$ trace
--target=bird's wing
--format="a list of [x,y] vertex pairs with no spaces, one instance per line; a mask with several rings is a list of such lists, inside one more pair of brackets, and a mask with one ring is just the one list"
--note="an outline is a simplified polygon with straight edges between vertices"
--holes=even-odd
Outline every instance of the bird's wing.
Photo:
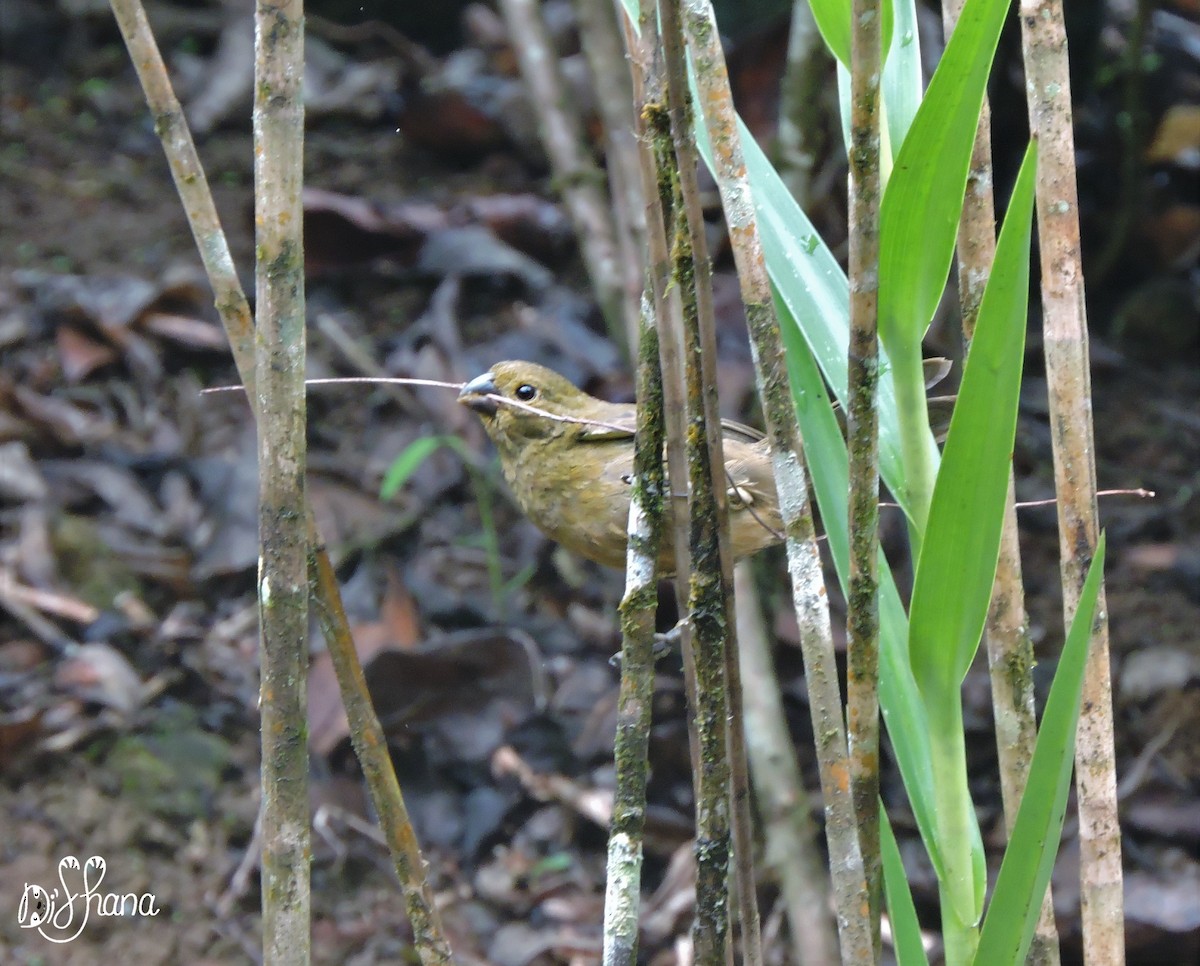
[[723,419],[721,423],[725,438],[737,439],[749,443],[754,443],[765,439],[765,435],[762,431],[730,419]]

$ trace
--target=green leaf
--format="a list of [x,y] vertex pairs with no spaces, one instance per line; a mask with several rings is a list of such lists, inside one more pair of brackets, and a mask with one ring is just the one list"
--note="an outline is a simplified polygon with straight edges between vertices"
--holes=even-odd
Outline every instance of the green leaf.
[[[826,45],[841,64],[848,67],[851,59],[851,0],[809,0],[814,19]],[[882,28],[882,42],[884,56],[888,51],[894,31],[893,26],[894,18],[891,0],[882,0],[881,9],[883,19]]]
[[386,472],[380,488],[380,497],[384,500],[390,499],[400,490],[415,471],[435,452],[443,446],[452,445],[452,437],[434,436],[419,438],[405,448],[391,464]]
[[899,966],[928,966],[928,958],[925,951],[922,934],[902,860],[891,824],[881,803],[879,812],[881,856],[889,921],[891,926],[895,955]]
[[941,296],[948,276],[976,128],[998,38],[1010,0],[968,0],[897,155],[881,206],[879,320],[881,338],[893,359],[901,353],[901,346],[918,346]]
[[910,657],[915,677],[927,706],[943,706],[959,688],[981,638],[995,574],[1015,430],[1025,337],[1036,151],[1031,142],[1023,162],[998,242],[994,264],[983,299],[934,489],[927,530],[917,567],[910,611]]
[[[889,156],[894,156],[906,138],[923,96],[922,67],[915,0],[894,0],[894,26],[891,32],[890,46],[887,50],[881,85],[887,141],[890,146]],[[886,170],[890,172],[890,163]]]
[[[885,556],[881,552],[879,564],[880,586],[880,657],[879,696],[881,711],[919,829],[939,876],[942,866],[937,846],[928,721],[912,674],[907,650],[908,618]],[[848,458],[846,446],[820,373],[788,309],[777,294],[776,303],[785,344],[787,366],[804,442],[804,451],[827,540],[843,592],[848,586],[849,554],[847,497],[848,489]]]
[[1101,533],[1046,703],[1024,792],[982,930],[974,966],[1017,966],[1024,963],[1052,872],[1063,825],[1071,775],[1084,672],[1103,571],[1106,541]]

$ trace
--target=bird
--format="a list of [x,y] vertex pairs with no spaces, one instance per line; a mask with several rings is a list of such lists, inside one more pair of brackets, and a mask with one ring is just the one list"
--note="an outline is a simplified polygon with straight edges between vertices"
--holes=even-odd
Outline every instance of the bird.
[[[462,386],[458,400],[477,414],[497,450],[504,477],[523,513],[549,538],[574,553],[607,567],[625,567],[628,520],[632,489],[636,406],[593,398],[554,370],[528,361],[502,361]],[[783,527],[768,444],[761,431],[724,419],[722,427],[731,538],[735,559],[745,558],[783,540]],[[674,552],[669,538],[662,539],[658,557],[659,574],[675,574]],[[673,501],[666,500],[667,513],[671,514]]]

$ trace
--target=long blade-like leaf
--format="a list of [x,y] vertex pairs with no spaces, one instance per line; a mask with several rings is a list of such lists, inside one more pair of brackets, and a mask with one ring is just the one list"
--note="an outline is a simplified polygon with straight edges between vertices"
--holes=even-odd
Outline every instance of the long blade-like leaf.
[[[881,710],[917,823],[936,870],[942,871],[937,845],[929,743],[929,727],[910,667],[907,649],[907,617],[887,561],[880,553],[880,657],[879,694]],[[848,481],[848,457],[845,442],[833,413],[822,377],[786,306],[776,299],[787,355],[787,363],[814,489],[830,551],[844,593],[848,585],[849,549],[847,505]]]
[[974,966],[1017,966],[1025,961],[1053,867],[1062,830],[1069,788],[1084,672],[1105,558],[1105,536],[1101,533],[1048,697],[1024,792],[985,920]]
[[879,317],[880,335],[891,356],[901,356],[901,346],[917,347],[941,297],[948,276],[977,124],[995,49],[1010,0],[968,0],[899,151],[881,204]]
[[928,966],[928,958],[925,951],[921,929],[903,863],[891,824],[881,803],[879,814],[881,855],[886,897],[895,953],[899,966]]
[[1017,414],[1027,312],[1031,230],[1036,150],[1031,142],[1021,168],[998,243],[993,268],[982,301],[976,331],[968,356],[933,494],[928,526],[916,573],[910,612],[910,661],[927,706],[944,705],[959,688],[981,638],[994,580]]

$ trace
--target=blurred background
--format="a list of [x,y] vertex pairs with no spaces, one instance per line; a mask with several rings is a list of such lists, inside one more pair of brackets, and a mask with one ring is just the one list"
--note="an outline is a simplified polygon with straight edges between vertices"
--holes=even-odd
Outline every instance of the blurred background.
[[[102,0],[0,0],[0,829],[0,960],[7,962],[257,962],[256,468],[253,422],[239,393],[199,394],[237,381],[183,212],[121,38]],[[511,504],[479,426],[449,390],[359,386],[314,390],[309,398],[310,491],[456,952],[466,961],[511,966],[598,962],[611,757],[621,577],[556,550]],[[1156,498],[1104,497],[1131,964],[1184,963],[1200,957],[1200,113],[1200,5],[1194,0],[1067,0],[1100,487],[1153,489]],[[310,377],[387,374],[462,381],[509,357],[547,363],[599,396],[631,399],[629,362],[602,324],[537,135],[537,124],[502,20],[490,3],[310,0],[307,25],[305,214]],[[314,961],[364,964],[404,960],[409,934],[386,852],[374,836],[332,671],[316,632],[309,684],[314,817]],[[251,102],[254,36],[250,0],[148,2],[147,11],[194,132],[244,284],[253,293]],[[691,784],[678,656],[660,663],[653,738],[642,961],[670,966],[690,921]],[[75,942],[55,949],[16,921],[23,888],[52,882],[66,854],[106,858],[105,890],[155,894],[158,918],[94,920]],[[739,108],[763,147],[774,152],[790,4],[782,0],[717,4]],[[1047,684],[1063,634],[1053,505],[1020,511],[1030,626]],[[815,155],[807,210],[829,245],[844,256],[846,170],[830,64],[812,109]],[[801,664],[779,553],[756,562],[763,603],[806,783],[817,790]],[[754,422],[752,368],[715,190],[709,181],[724,408]],[[1015,457],[1019,501],[1052,498],[1051,445],[1035,295]],[[1002,205],[1028,136],[1016,21],[1003,37],[991,88],[997,195]],[[986,671],[972,671],[965,683],[973,789],[991,856],[999,859],[1003,829]],[[570,1],[542,4],[576,105],[599,156],[603,132]],[[936,893],[897,776],[885,767],[884,790],[923,916],[936,923]],[[1070,816],[1054,883],[1066,963],[1079,962],[1075,831]],[[458,435],[478,459],[437,448],[390,501],[378,497],[387,468],[421,438]],[[928,352],[959,358],[957,306],[948,300],[929,335]],[[774,886],[764,873],[762,903],[773,962],[787,962]],[[943,45],[939,10],[923,6],[922,46],[931,65]],[[903,540],[902,524],[884,511],[885,543]],[[833,589],[835,634],[845,612]]]

